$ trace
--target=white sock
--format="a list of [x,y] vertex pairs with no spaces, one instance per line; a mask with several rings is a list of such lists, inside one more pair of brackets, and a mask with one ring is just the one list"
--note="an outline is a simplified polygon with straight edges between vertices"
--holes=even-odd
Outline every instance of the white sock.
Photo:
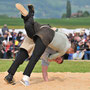
[[24,81],[29,81],[30,79],[30,77],[26,75],[24,75],[23,78]]

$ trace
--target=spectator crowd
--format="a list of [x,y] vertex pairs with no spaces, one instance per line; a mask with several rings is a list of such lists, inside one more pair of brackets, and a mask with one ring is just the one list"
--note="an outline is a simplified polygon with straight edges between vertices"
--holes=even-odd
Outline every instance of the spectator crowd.
[[20,46],[22,43],[25,37],[25,33],[24,35],[23,32],[19,31],[21,32],[16,33],[14,28],[13,30],[12,28],[12,32],[10,32],[6,24],[5,24],[3,28],[2,29],[2,35],[0,32],[0,58],[7,59],[11,58],[15,58],[15,56],[16,56]]
[[[71,43],[71,47],[66,53],[64,56],[64,59],[71,60],[90,60],[90,33],[88,36],[85,32],[85,28],[84,30],[81,30],[81,32],[75,33],[71,34],[73,33],[69,33],[67,36],[69,40]],[[0,32],[0,58],[7,59],[11,58],[15,58],[18,52],[19,48],[23,41],[26,35],[22,32],[21,31],[17,33],[16,34],[15,29],[11,29],[13,30],[10,32],[6,24],[5,24],[3,28],[2,29],[2,35]]]

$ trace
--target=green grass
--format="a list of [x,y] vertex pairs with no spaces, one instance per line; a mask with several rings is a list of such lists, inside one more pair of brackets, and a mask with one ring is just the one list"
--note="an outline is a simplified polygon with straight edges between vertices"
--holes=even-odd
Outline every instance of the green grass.
[[[85,17],[83,18],[77,18],[63,19],[35,19],[35,21],[37,21],[42,24],[51,24],[49,25],[54,26],[60,28],[90,28],[90,17]],[[7,18],[0,18],[0,28],[2,28],[4,24],[7,24],[9,28],[24,28],[24,24],[22,19],[20,18],[9,18],[5,17]]]
[[[60,64],[60,65],[54,62],[51,62],[50,66],[49,64],[48,72],[90,72],[90,61],[86,62],[88,61],[71,61],[65,60],[63,64]],[[0,60],[0,72],[4,72],[7,71],[13,62],[12,60]],[[41,72],[42,71],[41,68],[41,59],[36,65],[33,71],[34,72]],[[25,68],[28,62],[24,62],[18,69],[18,72],[23,71],[24,71]]]

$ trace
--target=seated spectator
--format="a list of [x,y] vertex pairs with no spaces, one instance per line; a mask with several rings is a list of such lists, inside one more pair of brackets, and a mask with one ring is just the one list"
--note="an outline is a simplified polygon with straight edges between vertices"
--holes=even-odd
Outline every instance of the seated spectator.
[[23,36],[23,33],[21,32],[19,32],[16,39],[17,39],[19,43],[19,47],[22,43],[23,39],[22,40]]
[[3,59],[7,58],[6,57],[6,52],[5,51],[6,47],[6,43],[7,43],[5,39],[2,43],[3,49]]
[[73,60],[73,56],[74,50],[72,47],[68,50],[68,60]]
[[[72,43],[71,46],[71,47],[67,53],[63,56],[64,59],[68,59],[70,60],[75,59],[79,59],[90,60],[90,35],[87,36],[86,31],[85,33],[85,29],[81,30],[80,32],[76,32],[74,31],[73,33],[69,33],[68,37],[70,42]],[[11,58],[13,53],[13,57],[14,59],[17,54],[19,48],[23,41],[25,37],[25,36],[21,31],[18,33],[15,32],[15,29],[12,29],[12,33],[11,31],[10,33],[7,26],[6,23],[2,29],[2,33],[3,35],[0,34],[0,58]]]
[[7,37],[9,36],[5,33],[3,36],[5,42],[6,41],[7,43]]
[[73,41],[74,38],[72,34],[70,33],[68,36],[69,41]]
[[6,50],[5,48],[6,56],[7,60],[8,59],[12,57],[13,48],[12,44],[13,46],[12,39],[10,39],[8,43],[7,41]]
[[0,58],[4,58],[3,57],[4,52],[2,42],[0,42]]
[[3,43],[1,42],[5,39],[4,38],[1,34],[0,32],[0,43]]
[[4,53],[4,49],[3,44],[4,38],[1,34],[0,32],[0,58],[3,58]]
[[84,56],[84,60],[90,60],[90,41],[87,41],[85,49],[85,51],[84,54],[85,52]]
[[81,60],[83,57],[85,49],[84,48],[84,43],[81,41],[80,41],[77,46],[77,50],[76,53],[73,54],[73,59],[76,60]]
[[16,38],[16,34],[15,29],[12,29],[12,32],[11,32],[13,44],[15,43]]
[[80,37],[86,39],[87,37],[87,35],[84,28],[80,31]]
[[7,41],[8,43],[11,39],[12,41],[12,36],[10,32],[7,32]]

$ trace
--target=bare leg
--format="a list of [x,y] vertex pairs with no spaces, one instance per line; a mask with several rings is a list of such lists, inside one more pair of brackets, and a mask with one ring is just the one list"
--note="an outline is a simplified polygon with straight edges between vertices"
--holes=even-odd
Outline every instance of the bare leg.
[[48,66],[46,66],[42,65],[42,75],[44,80],[47,81],[48,81],[48,76],[47,69],[48,71]]

